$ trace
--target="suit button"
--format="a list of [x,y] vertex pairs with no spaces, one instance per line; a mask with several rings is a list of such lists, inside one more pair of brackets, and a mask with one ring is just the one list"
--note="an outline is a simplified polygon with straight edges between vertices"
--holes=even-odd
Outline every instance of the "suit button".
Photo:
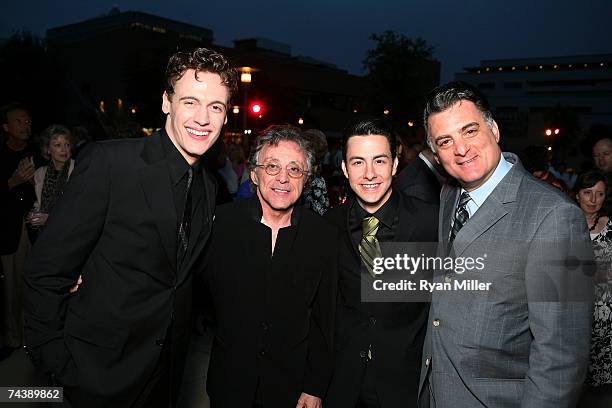
[[452,281],[452,275],[450,274],[446,274],[444,278],[444,281],[447,283],[451,283]]
[[436,320],[433,320],[433,326],[435,327],[439,327],[440,325],[440,321],[438,319],[434,319]]
[[375,317],[371,317],[370,316],[369,321],[370,326],[374,326],[376,323],[376,319]]
[[365,357],[366,359],[368,354],[367,351],[363,350],[362,350],[361,350],[359,354],[360,354],[360,357],[365,359]]
[[260,323],[262,329],[266,331],[269,329],[270,325],[266,322],[265,321]]
[[428,367],[429,367],[430,363],[430,359],[428,357],[425,362],[425,366]]
[[161,347],[162,345],[163,347],[163,339],[158,338],[158,339],[155,340],[155,343],[156,345]]
[[265,356],[265,351],[263,350],[262,349],[259,353],[259,354],[261,357]]

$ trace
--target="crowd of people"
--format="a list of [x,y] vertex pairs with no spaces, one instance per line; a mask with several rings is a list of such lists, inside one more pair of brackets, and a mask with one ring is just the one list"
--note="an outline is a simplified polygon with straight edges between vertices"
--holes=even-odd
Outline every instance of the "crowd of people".
[[[403,143],[384,119],[361,116],[346,126],[342,141],[329,141],[322,131],[277,124],[261,131],[247,155],[240,145],[218,143],[237,84],[237,72],[224,55],[203,48],[174,54],[168,63],[162,101],[165,125],[149,137],[91,143],[74,158],[75,132],[60,124],[49,125],[33,143],[29,110],[19,103],[5,106],[1,115],[4,138],[0,147],[1,249],[3,283],[2,360],[22,345],[34,364],[52,386],[62,386],[67,407],[175,407],[185,391],[181,386],[190,343],[208,327],[212,333],[210,364],[188,365],[188,370],[207,372],[207,392],[212,408],[461,407],[603,407],[612,404],[612,236],[611,206],[612,140],[604,136],[592,146],[593,168],[575,175],[555,170],[545,147],[530,146],[518,155],[500,150],[502,134],[485,97],[473,86],[454,81],[432,90],[423,109],[427,144]],[[465,270],[437,266],[419,276],[435,291],[367,300],[371,288],[395,275],[387,265],[381,274],[379,262],[400,256],[425,257],[419,248],[432,248],[431,257],[454,260],[479,259],[483,267]],[[338,195],[332,174],[346,180],[346,192]],[[486,283],[486,289],[466,289]]]

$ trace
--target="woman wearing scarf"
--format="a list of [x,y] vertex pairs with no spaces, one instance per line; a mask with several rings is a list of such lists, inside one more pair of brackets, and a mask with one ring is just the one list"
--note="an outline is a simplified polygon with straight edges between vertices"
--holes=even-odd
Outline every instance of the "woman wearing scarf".
[[61,195],[70,175],[74,168],[74,160],[71,159],[71,135],[69,129],[61,125],[51,125],[42,132],[40,141],[43,155],[50,158],[48,165],[38,168],[34,175],[35,190],[37,199],[33,211],[28,218],[32,228],[41,228],[46,224],[49,213]]

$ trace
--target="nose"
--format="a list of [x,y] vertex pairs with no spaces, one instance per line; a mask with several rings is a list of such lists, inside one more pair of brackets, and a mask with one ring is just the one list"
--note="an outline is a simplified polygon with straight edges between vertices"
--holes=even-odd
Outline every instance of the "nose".
[[459,137],[453,141],[454,154],[460,156],[464,156],[468,153],[470,149],[470,145],[466,143]]
[[198,125],[203,126],[209,124],[209,116],[208,107],[206,106],[201,106],[198,110],[194,118],[194,120]]
[[589,198],[589,202],[591,202],[593,204],[597,203],[596,202],[596,198],[595,194],[590,194],[588,198]]
[[376,177],[376,173],[374,169],[373,163],[366,163],[365,166],[366,166],[364,175],[366,179],[371,180],[375,178]]
[[280,182],[281,183],[286,183],[289,181],[289,177],[288,172],[286,168],[281,168],[280,172],[276,175],[276,181]]

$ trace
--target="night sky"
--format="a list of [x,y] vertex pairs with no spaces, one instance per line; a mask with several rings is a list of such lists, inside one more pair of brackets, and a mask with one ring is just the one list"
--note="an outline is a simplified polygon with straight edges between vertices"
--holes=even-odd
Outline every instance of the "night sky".
[[290,44],[293,55],[309,56],[332,63],[355,74],[362,74],[362,61],[368,48],[374,46],[368,35],[390,29],[412,37],[421,37],[435,47],[435,56],[442,64],[442,81],[449,80],[464,67],[479,65],[480,59],[539,57],[602,53],[612,53],[612,1],[608,0],[481,0],[465,1],[449,0],[427,1],[399,0],[310,0],[306,1],[282,0],[253,1],[237,0],[211,1],[176,0],[170,1],[136,0],[127,1],[83,0],[13,0],[4,3],[0,15],[0,38],[7,38],[16,30],[25,29],[43,37],[46,29],[80,21],[108,13],[114,5],[122,11],[141,11],[208,28],[213,30],[216,44],[231,46],[234,38],[263,37]]

